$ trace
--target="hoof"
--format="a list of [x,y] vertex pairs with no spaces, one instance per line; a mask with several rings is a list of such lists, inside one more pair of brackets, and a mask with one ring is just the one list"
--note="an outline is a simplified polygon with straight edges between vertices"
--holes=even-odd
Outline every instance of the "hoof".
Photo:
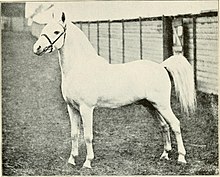
[[169,161],[170,159],[170,158],[166,156],[162,156],[161,155],[160,160],[164,160],[162,159]]
[[68,163],[73,165],[74,167],[76,165],[74,157],[71,155],[70,156],[68,162]]
[[170,160],[170,158],[168,156],[168,152],[166,151],[164,151],[160,158],[161,159]]
[[178,158],[178,164],[186,164],[187,163],[185,159],[185,156],[180,154]]
[[179,159],[177,163],[180,165],[186,165],[188,163],[185,161],[179,161]]
[[91,169],[91,161],[90,160],[86,160],[84,164],[83,163],[83,168],[87,168]]

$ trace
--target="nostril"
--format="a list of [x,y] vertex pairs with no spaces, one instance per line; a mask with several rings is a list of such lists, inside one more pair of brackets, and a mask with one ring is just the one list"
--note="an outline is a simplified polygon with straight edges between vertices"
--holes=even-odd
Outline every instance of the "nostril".
[[38,46],[37,50],[41,49],[41,46]]

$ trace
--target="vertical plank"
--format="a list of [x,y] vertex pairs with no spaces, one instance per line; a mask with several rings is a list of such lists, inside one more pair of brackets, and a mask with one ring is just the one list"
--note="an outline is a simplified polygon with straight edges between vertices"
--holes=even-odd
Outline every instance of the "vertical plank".
[[171,56],[172,54],[173,56],[173,49],[172,51],[173,41],[173,36],[172,21],[171,17],[163,16],[162,15],[163,31],[163,60],[165,60]]
[[124,19],[122,19],[122,63],[125,63],[125,42],[124,29]]
[[80,22],[80,28],[82,31],[82,22]]
[[90,42],[90,20],[88,23],[88,38]]
[[106,22],[102,22],[100,23],[99,24],[99,48],[100,56],[104,57],[107,60],[109,60],[109,53],[108,38],[108,23]]
[[109,19],[108,24],[108,35],[109,49],[109,62],[111,65],[111,22]]
[[90,41],[93,47],[94,47],[96,51],[97,53],[97,24],[93,22],[90,22]]
[[100,54],[99,41],[99,21],[97,21],[97,50],[98,56]]
[[13,27],[12,18],[14,17],[9,17],[9,31],[13,31]]
[[193,60],[194,70],[194,77],[195,87],[197,90],[197,51],[196,36],[197,38],[196,33],[196,17],[193,17],[193,56],[194,62]]
[[122,25],[121,21],[119,22],[112,21],[111,24],[111,63],[122,63]]
[[160,20],[156,20],[142,19],[142,35],[143,53],[143,59],[146,60],[150,60],[155,62],[160,63],[163,61],[163,24],[162,19]]
[[143,57],[143,49],[142,46],[143,48],[142,39],[142,19],[140,16],[139,18],[140,32],[140,58],[142,61]]

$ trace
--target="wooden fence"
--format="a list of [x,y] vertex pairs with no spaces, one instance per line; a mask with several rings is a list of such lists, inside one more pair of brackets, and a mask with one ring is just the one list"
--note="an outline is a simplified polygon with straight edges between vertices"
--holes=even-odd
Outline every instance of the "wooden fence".
[[197,89],[202,91],[208,93],[218,94],[218,18],[217,13],[209,13],[205,15],[201,14],[197,16],[189,17],[183,19],[184,33],[184,54],[194,66],[195,79],[196,83]]
[[[141,59],[146,60],[151,60],[160,63],[173,54],[173,29],[172,27],[175,20],[179,19],[182,21],[183,31],[183,54],[193,66],[197,91],[198,90],[208,93],[218,94],[218,12],[208,12],[204,13],[191,15],[192,14],[173,16],[167,16],[147,18],[130,19],[99,21],[86,21],[74,22],[85,34],[97,51],[97,53],[105,58],[111,63],[123,63]],[[34,22],[31,29],[34,36],[38,37],[44,25],[41,25]]]
[[194,75],[197,89],[204,92],[209,93],[218,94],[218,12],[208,12],[204,13],[191,15],[192,14],[173,16],[167,16],[147,18],[127,19],[109,21],[84,21],[74,22],[85,34],[99,54],[105,58],[111,63],[123,63],[141,59],[151,60],[160,63],[165,59],[172,55],[173,37],[172,25],[174,20],[181,19],[183,23],[183,52],[186,57],[193,66],[194,68]]
[[163,62],[163,24],[162,17],[157,17],[155,18],[143,18],[128,20],[102,21],[80,22],[76,22],[76,25],[84,32],[91,42],[94,47],[100,55],[109,60],[110,63],[123,63],[132,61],[140,59],[146,59],[153,60],[157,62]]

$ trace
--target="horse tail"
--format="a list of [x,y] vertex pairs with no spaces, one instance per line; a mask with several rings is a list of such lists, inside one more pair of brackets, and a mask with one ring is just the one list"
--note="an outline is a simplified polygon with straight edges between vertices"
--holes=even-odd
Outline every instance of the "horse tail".
[[195,112],[196,103],[196,94],[194,80],[193,68],[187,60],[183,55],[174,55],[176,56],[172,56],[163,62],[161,63],[165,68],[171,75],[174,81],[175,90],[181,104],[182,111],[186,112],[188,116],[190,112],[191,113]]

